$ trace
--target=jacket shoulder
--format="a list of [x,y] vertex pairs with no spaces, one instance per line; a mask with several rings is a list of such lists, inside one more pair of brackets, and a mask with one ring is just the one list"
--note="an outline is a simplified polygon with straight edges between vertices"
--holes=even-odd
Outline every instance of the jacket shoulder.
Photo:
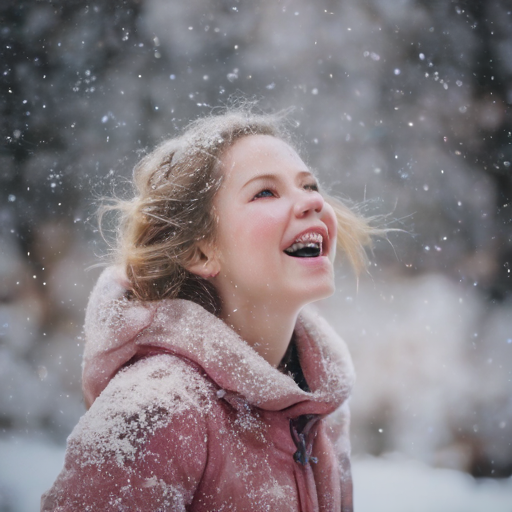
[[70,436],[69,441],[70,446],[79,441],[81,449],[91,450],[91,461],[100,463],[104,453],[109,453],[119,459],[131,460],[138,450],[142,446],[160,429],[176,424],[180,418],[194,419],[194,424],[198,425],[204,422],[204,418],[212,404],[212,385],[195,367],[176,356],[165,354],[160,354],[143,359],[119,372],[96,400]]
[[161,354],[146,358],[122,370],[116,375],[82,418],[68,439],[65,466],[54,485],[42,499],[42,510],[77,510],[76,505],[81,504],[83,510],[109,510],[113,500],[138,510],[146,511],[159,509],[166,504],[173,510],[182,510],[190,502],[201,479],[207,460],[207,416],[213,404],[213,386],[200,370],[177,356]]

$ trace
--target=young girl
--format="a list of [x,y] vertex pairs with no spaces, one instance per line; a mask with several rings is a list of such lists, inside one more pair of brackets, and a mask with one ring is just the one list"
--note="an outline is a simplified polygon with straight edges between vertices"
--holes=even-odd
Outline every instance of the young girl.
[[85,324],[86,343],[83,367],[83,387],[87,411],[69,437],[65,465],[52,488],[41,498],[43,511],[352,511],[348,399],[355,376],[346,346],[320,317],[302,308],[334,293],[333,268],[336,242],[356,270],[365,264],[364,248],[374,230],[359,216],[319,191],[317,180],[291,145],[278,117],[238,110],[193,122],[181,137],[164,142],[138,164],[134,171],[136,197],[115,206],[121,213],[117,265],[104,271],[90,297]]

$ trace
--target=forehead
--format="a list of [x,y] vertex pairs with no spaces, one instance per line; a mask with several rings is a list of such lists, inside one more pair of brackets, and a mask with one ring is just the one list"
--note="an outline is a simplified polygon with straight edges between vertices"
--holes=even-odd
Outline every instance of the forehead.
[[243,182],[263,174],[301,173],[310,171],[295,150],[285,142],[275,137],[268,135],[250,135],[240,139],[227,150],[221,158],[224,180],[230,182]]

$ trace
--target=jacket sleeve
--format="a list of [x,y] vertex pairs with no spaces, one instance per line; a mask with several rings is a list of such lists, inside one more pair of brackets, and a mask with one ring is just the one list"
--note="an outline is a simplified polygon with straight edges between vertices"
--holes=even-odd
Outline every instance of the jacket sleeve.
[[327,418],[327,429],[328,435],[334,446],[340,474],[341,508],[341,512],[353,512],[353,487],[350,457],[351,450],[349,433],[350,419],[350,412],[347,400],[339,409]]
[[205,417],[208,407],[208,384],[198,371],[177,357],[169,355],[158,355],[140,361],[117,374],[83,417],[69,438],[64,467],[53,486],[41,499],[41,511],[119,511],[123,510],[184,512],[192,501],[204,470],[207,458],[207,431]]

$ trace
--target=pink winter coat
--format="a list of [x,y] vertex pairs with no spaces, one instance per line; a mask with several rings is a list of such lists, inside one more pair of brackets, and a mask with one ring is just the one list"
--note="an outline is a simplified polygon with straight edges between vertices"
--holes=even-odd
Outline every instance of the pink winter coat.
[[350,475],[347,401],[354,379],[353,367],[345,345],[321,318],[311,313],[302,313],[296,325],[295,337],[301,368],[310,390],[304,392],[290,376],[271,366],[222,321],[193,302],[182,300],[143,302],[127,299],[123,276],[114,268],[104,271],[92,293],[86,316],[86,343],[83,372],[83,385],[86,404],[89,408],[69,437],[65,465],[53,486],[42,498],[42,511],[274,511],[279,512],[352,511],[352,484]]

